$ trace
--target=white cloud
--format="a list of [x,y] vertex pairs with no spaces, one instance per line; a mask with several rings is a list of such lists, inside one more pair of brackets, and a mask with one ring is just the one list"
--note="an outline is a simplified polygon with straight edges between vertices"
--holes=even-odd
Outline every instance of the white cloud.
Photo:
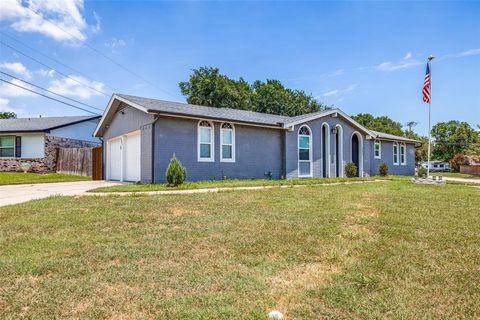
[[30,80],[32,76],[30,71],[20,62],[4,62],[0,64],[0,68],[5,69],[12,72],[22,76]]
[[390,61],[381,63],[375,66],[374,65],[374,69],[379,70],[377,71],[389,72],[403,69],[419,65],[422,63],[414,59],[411,52],[408,52],[400,61],[396,62],[392,62]]
[[453,54],[448,54],[439,58],[440,59],[459,58],[471,56],[480,55],[480,48],[475,48],[477,49],[471,49],[461,52]]
[[343,89],[337,89],[331,90],[324,92],[321,96],[325,97],[334,96],[342,96],[354,91],[358,86],[358,84],[353,84]]
[[50,70],[41,69],[35,72],[41,76],[44,77],[53,77],[55,74],[55,70],[52,69]]
[[115,38],[112,38],[108,41],[104,42],[104,46],[111,49],[112,52],[115,53],[117,49],[124,47],[128,44],[127,43],[126,41],[122,39],[118,39],[114,37]]
[[101,30],[101,20],[98,14],[94,10],[93,15],[95,21],[95,25],[91,26],[91,29],[94,34],[99,33]]
[[103,83],[89,80],[83,77],[70,75],[69,78],[65,77],[60,80],[54,80],[50,82],[48,89],[62,95],[87,99],[93,96],[101,95],[98,91],[103,91],[105,85]]
[[9,100],[4,98],[0,98],[0,112],[16,112],[14,108],[9,105]]
[[[34,96],[35,94],[33,93],[18,87],[2,81],[0,84],[0,96],[15,97],[19,97]],[[33,90],[35,89],[27,84],[26,84],[21,81],[16,79],[11,79],[13,80],[8,80],[12,83],[29,89]]]
[[403,57],[403,60],[408,60],[412,58],[412,54],[413,53],[409,52]]
[[[36,32],[65,43],[74,44],[85,41],[87,37],[85,33],[88,25],[82,14],[84,6],[83,0],[29,0],[28,2],[20,0],[2,0],[2,8],[0,11],[0,21],[9,21],[12,28],[20,32]],[[97,25],[99,29],[99,20],[97,20]]]

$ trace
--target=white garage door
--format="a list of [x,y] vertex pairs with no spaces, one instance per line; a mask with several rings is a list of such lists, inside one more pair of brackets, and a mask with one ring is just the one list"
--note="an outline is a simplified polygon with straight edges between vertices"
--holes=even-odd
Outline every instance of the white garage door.
[[124,180],[129,181],[140,181],[140,156],[141,152],[140,139],[140,131],[132,134],[126,135],[124,138],[125,155],[124,168],[125,168],[124,173]]
[[108,162],[108,180],[121,180],[122,161],[121,160],[122,156],[121,143],[121,138],[116,138],[108,140],[107,160]]

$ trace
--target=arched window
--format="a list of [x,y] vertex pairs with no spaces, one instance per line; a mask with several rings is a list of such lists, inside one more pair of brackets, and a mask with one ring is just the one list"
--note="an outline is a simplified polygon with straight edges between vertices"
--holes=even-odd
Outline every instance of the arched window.
[[394,165],[398,165],[399,163],[399,149],[398,142],[394,142],[393,145],[393,163]]
[[309,127],[305,125],[300,128],[298,132],[298,177],[312,177],[312,138],[311,131]]
[[220,137],[221,151],[220,161],[225,162],[235,162],[235,132],[233,124],[227,123],[223,123],[221,126],[221,133]]
[[401,143],[400,146],[400,161],[401,165],[406,165],[406,145],[405,143]]
[[213,124],[207,121],[203,120],[199,122],[198,127],[197,137],[198,143],[198,161],[202,161],[213,162],[214,160],[214,131]]

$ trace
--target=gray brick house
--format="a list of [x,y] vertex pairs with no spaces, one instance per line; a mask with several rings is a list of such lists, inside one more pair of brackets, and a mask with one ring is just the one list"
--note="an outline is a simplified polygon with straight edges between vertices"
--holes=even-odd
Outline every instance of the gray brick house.
[[217,179],[291,178],[306,177],[344,177],[344,165],[352,160],[359,169],[359,176],[377,175],[380,164],[387,163],[391,174],[413,175],[415,168],[415,146],[421,142],[366,129],[339,109],[334,109],[307,114],[295,117],[289,117],[225,108],[215,108],[118,94],[114,94],[94,133],[98,137],[104,137],[104,163],[105,177],[110,180],[153,182],[164,182],[166,169],[173,154],[180,160],[187,170],[187,180],[193,181]]
[[101,142],[99,138],[93,137],[92,133],[98,123],[100,116],[66,116],[62,117],[21,118],[11,119],[0,119],[0,171],[21,171],[21,164],[25,162],[32,164],[31,171],[41,173],[51,172],[56,170],[57,151],[59,147],[68,148],[91,147],[100,146]]

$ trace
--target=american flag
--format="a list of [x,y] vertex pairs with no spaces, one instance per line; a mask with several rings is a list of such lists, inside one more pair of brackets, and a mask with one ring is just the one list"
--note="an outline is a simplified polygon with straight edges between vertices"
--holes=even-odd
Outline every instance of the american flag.
[[427,63],[426,72],[424,80],[423,93],[423,101],[426,103],[430,103],[430,87],[431,83],[430,72],[430,67],[429,63]]

